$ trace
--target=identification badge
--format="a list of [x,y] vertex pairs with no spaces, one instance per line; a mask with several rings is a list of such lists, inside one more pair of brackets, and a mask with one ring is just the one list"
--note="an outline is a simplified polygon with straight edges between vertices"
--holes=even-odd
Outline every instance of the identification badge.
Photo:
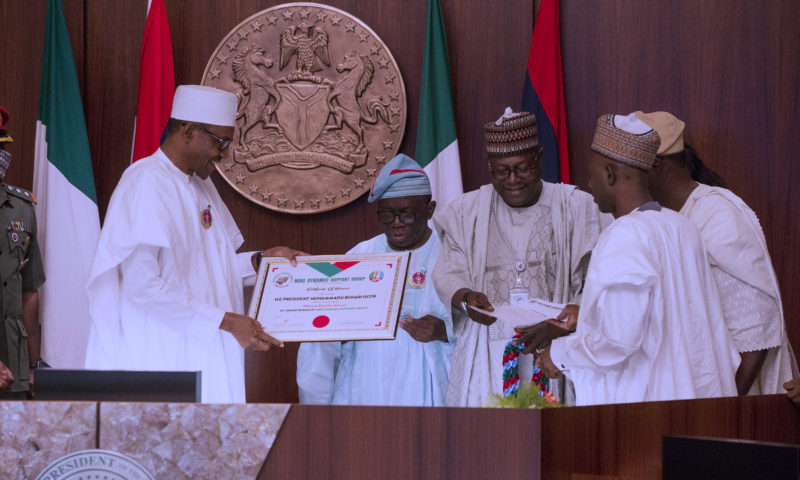
[[528,290],[524,288],[517,287],[510,290],[509,295],[509,304],[512,305],[528,303],[529,297]]
[[524,303],[528,303],[529,299],[528,290],[523,287],[521,277],[522,273],[526,270],[526,264],[522,261],[515,262],[514,268],[516,275],[516,282],[515,287],[510,290],[509,295],[509,304],[514,305]]

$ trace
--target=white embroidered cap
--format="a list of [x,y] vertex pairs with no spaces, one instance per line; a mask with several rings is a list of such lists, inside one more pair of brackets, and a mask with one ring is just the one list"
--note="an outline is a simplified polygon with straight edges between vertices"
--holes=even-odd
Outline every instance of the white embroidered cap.
[[170,118],[219,126],[235,126],[235,121],[238,101],[234,94],[220,89],[197,85],[182,85],[177,88],[175,93]]

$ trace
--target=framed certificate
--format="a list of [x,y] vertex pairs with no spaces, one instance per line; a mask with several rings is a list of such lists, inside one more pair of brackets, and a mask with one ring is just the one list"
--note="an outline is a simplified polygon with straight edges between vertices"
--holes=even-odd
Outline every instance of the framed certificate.
[[260,267],[249,311],[249,315],[261,323],[270,335],[285,342],[366,340],[395,339],[410,255],[410,251],[393,253],[298,257],[296,268],[286,258],[263,258]]

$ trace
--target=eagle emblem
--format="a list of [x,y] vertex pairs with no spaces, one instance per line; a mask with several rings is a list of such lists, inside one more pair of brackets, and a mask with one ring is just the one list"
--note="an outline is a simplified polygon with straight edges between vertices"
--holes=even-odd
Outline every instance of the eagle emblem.
[[280,69],[284,68],[295,54],[297,55],[295,77],[307,79],[314,73],[323,69],[322,65],[330,66],[330,62],[328,50],[328,33],[318,26],[302,23],[298,25],[293,25],[283,31],[280,36]]

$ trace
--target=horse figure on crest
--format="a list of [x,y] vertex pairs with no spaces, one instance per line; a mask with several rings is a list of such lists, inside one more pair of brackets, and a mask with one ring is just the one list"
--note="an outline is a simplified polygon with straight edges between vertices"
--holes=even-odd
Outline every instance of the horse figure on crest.
[[[245,140],[249,131],[259,123],[263,123],[264,128],[274,128],[282,133],[282,128],[276,123],[270,123],[270,119],[274,113],[274,109],[280,98],[273,79],[264,70],[272,67],[273,61],[265,56],[262,48],[256,44],[251,44],[235,56],[231,64],[234,75],[234,80],[241,85],[242,89],[236,96],[239,102],[236,119],[244,118],[244,124],[241,128],[238,143],[243,150],[248,150]],[[269,105],[273,99],[275,104]]]
[[327,98],[335,124],[326,126],[326,130],[339,129],[345,124],[358,136],[358,150],[364,150],[364,130],[361,126],[361,121],[370,124],[376,124],[380,118],[389,123],[389,115],[387,110],[388,102],[384,103],[380,97],[375,97],[365,100],[361,99],[363,94],[372,81],[374,73],[374,65],[368,56],[361,54],[356,51],[351,51],[345,55],[343,61],[335,67],[341,75]]

